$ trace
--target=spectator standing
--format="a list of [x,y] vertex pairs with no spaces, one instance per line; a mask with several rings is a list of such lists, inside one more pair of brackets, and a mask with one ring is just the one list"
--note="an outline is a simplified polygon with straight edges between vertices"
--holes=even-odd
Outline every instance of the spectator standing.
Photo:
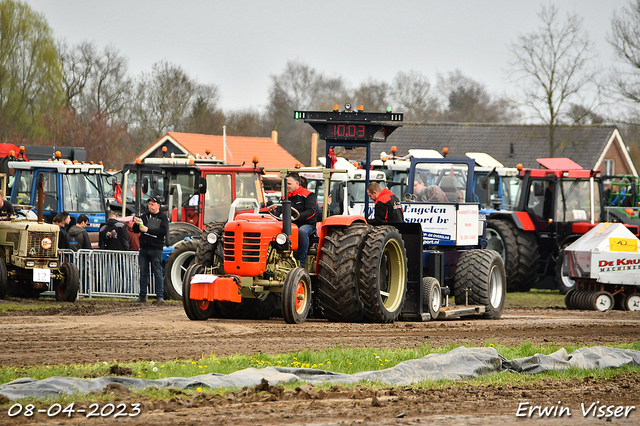
[[13,206],[9,201],[5,200],[4,196],[4,192],[0,189],[0,218],[4,219],[8,219],[9,218],[15,214]]
[[374,210],[374,217],[368,220],[368,224],[376,225],[398,223],[404,222],[404,218],[401,204],[398,198],[392,191],[387,188],[382,188],[378,182],[371,182],[367,188],[367,192],[370,198],[375,201]]
[[134,217],[133,231],[140,234],[139,267],[140,265],[140,291],[139,296],[134,303],[145,303],[147,299],[147,288],[149,284],[150,269],[148,264],[151,264],[151,271],[154,275],[157,303],[164,303],[164,290],[161,261],[165,235],[168,233],[168,219],[165,213],[160,211],[160,202],[158,197],[150,197],[148,201],[148,210],[140,217]]
[[60,213],[53,217],[53,224],[58,226],[59,228],[58,249],[70,249],[67,241],[67,232],[65,229],[65,222],[64,224],[65,219],[63,215]]
[[78,216],[76,224],[71,227],[67,233],[67,241],[69,248],[75,251],[82,249],[92,249],[89,233],[85,229],[88,225],[88,217],[83,214]]
[[130,243],[128,234],[126,224],[117,220],[117,216],[114,212],[110,212],[107,221],[99,228],[99,248],[105,250],[113,250],[128,251],[130,247]]

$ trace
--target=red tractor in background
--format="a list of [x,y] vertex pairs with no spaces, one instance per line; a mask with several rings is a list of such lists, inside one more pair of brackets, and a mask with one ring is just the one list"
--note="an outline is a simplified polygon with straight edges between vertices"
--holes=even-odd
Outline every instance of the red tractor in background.
[[546,288],[558,288],[563,295],[575,287],[575,282],[562,274],[563,249],[576,240],[604,219],[602,188],[602,174],[598,171],[586,170],[568,158],[541,158],[536,160],[545,168],[535,169],[524,169],[519,167],[520,185],[513,210],[495,210],[490,212],[487,219],[487,230],[488,248],[498,251],[503,258],[506,270],[508,291],[528,291],[535,286]]

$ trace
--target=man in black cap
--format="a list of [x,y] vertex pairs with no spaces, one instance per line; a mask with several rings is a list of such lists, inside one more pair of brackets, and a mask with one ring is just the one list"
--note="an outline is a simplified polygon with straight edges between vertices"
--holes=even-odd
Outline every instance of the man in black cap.
[[140,217],[134,217],[133,233],[140,233],[139,265],[140,269],[140,292],[136,303],[145,303],[147,299],[147,289],[149,282],[149,264],[151,264],[151,270],[154,276],[157,303],[164,303],[164,290],[162,272],[162,253],[165,237],[168,231],[169,224],[168,219],[165,213],[160,211],[160,202],[159,198],[154,196],[148,199],[148,210]]

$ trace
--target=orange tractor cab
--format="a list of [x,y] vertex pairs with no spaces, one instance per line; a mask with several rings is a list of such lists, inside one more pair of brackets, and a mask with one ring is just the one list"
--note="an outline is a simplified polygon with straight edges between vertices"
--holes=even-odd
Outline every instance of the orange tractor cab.
[[[225,225],[223,235],[212,233],[204,236],[210,243],[210,255],[204,262],[192,265],[186,273],[183,283],[183,303],[186,314],[191,320],[204,320],[214,316],[257,319],[271,317],[279,308],[286,323],[303,323],[312,310],[314,317],[343,322],[371,322],[386,323],[401,319],[422,321],[453,316],[479,316],[487,318],[499,318],[504,304],[504,271],[501,258],[496,252],[468,247],[454,241],[449,247],[459,260],[455,268],[445,268],[443,254],[438,247],[429,247],[429,260],[423,268],[423,240],[425,223],[418,221],[376,226],[369,225],[364,215],[335,215],[327,217],[329,191],[324,191],[322,221],[317,224],[316,235],[312,236],[305,266],[301,268],[293,253],[298,247],[298,228],[291,220],[298,215],[285,195],[281,205],[282,213],[241,213]],[[370,144],[385,140],[401,123],[404,114],[388,112],[364,112],[362,108],[353,111],[348,103],[341,112],[336,105],[333,111],[295,111],[294,117],[311,125],[326,142],[326,164],[332,164],[330,156],[335,146],[366,148],[365,185],[369,184]],[[469,206],[464,202],[451,203],[450,217],[445,217],[453,235],[466,235],[453,221],[459,212],[458,207],[475,209],[475,221],[460,216],[459,223],[472,233],[476,242],[484,228],[477,215],[478,205]],[[446,281],[455,282],[456,301],[462,300],[461,306],[448,306],[446,290],[439,285]],[[327,189],[332,174],[344,171],[326,168],[322,171]],[[363,212],[369,212],[369,200],[365,198]],[[284,183],[285,175],[292,169],[279,171]]]

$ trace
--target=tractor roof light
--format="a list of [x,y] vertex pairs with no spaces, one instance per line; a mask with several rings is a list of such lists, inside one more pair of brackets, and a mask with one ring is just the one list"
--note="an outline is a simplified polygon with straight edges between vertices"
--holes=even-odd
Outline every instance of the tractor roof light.
[[254,168],[258,166],[257,165],[259,161],[259,160],[258,156],[254,156],[252,159],[252,162],[254,166]]
[[517,170],[520,171],[523,169],[523,165],[520,163],[518,163],[516,167]]
[[570,173],[568,172],[570,171],[563,171],[561,175],[564,178],[568,178]]
[[363,112],[364,110],[364,105],[358,105],[358,112]]

